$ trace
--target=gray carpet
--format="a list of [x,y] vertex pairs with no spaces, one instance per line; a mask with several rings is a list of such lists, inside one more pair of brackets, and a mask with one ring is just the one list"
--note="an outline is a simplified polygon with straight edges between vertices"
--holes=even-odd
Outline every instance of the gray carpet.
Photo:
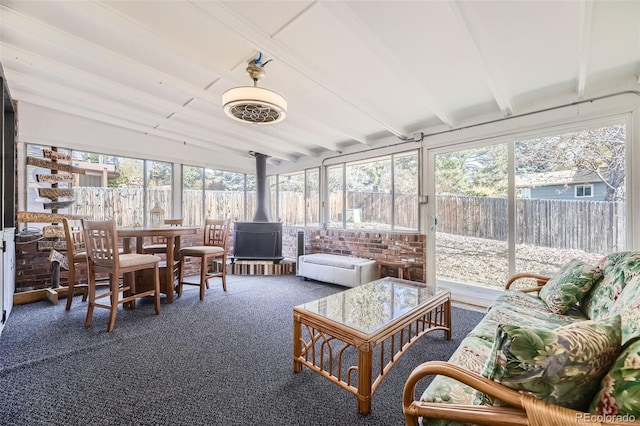
[[163,301],[161,314],[155,317],[151,301],[143,300],[134,311],[119,310],[114,332],[106,333],[108,310],[96,309],[92,326],[84,329],[86,305],[76,296],[71,311],[64,311],[64,303],[54,306],[47,302],[15,306],[0,340],[0,425],[188,425],[403,425],[402,392],[404,382],[411,370],[422,362],[437,359],[446,360],[481,317],[481,313],[453,308],[453,339],[447,343],[440,332],[429,333],[408,350],[378,388],[372,399],[372,412],[368,417],[357,414],[355,397],[307,368],[297,375],[292,370],[292,307],[342,290],[343,287],[302,280],[293,276],[277,277],[228,276],[228,292],[222,292],[219,280],[212,280],[204,301],[199,301],[197,287],[186,286],[182,297],[169,306]]

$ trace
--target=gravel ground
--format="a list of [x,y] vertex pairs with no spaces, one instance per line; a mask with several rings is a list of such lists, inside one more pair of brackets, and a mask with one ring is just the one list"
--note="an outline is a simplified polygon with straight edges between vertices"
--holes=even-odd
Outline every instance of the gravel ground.
[[[507,242],[490,240],[449,234],[437,233],[437,253],[436,257],[438,277],[449,277],[461,282],[480,283],[492,287],[503,288],[508,277]],[[550,274],[566,263],[573,259],[579,259],[591,264],[597,264],[604,255],[591,253],[579,250],[572,250],[524,245],[517,245],[516,250],[517,255],[516,264],[516,273],[527,272]]]

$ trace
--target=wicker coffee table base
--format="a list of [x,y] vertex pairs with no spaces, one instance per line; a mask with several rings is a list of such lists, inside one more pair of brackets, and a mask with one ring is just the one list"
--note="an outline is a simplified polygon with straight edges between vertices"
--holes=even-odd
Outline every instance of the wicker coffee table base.
[[305,310],[300,307],[294,307],[293,352],[293,368],[296,373],[301,372],[304,365],[356,396],[358,412],[365,415],[370,413],[372,395],[398,359],[409,347],[425,334],[437,330],[443,330],[445,339],[451,340],[451,304],[449,291],[442,291],[434,296],[426,303],[412,310],[373,333],[368,335]]

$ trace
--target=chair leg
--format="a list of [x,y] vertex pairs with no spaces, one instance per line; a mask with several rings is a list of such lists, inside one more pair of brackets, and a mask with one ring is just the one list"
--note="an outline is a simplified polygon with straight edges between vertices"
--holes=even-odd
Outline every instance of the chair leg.
[[[83,288],[82,299],[83,303],[87,301],[89,291],[88,286],[88,278],[87,280],[87,286]],[[75,263],[74,266],[74,276],[75,274]],[[88,273],[88,267],[87,269],[87,275]]]
[[226,255],[222,260],[221,270],[222,276],[222,281],[223,291],[227,292],[226,281]]
[[73,260],[72,258],[69,264],[68,277],[69,279],[66,305],[65,310],[70,310],[74,294],[75,275],[74,271],[75,268],[73,264],[72,265]]
[[184,262],[185,258],[181,253],[180,256],[179,267],[178,282],[177,291],[178,297],[182,296],[183,285],[184,275]]
[[[208,274],[208,259],[207,257],[203,257],[204,275],[206,277]],[[208,279],[205,278],[205,280],[206,289],[210,289]]]
[[160,284],[159,267],[158,263],[155,263],[154,272],[154,287],[155,293],[154,291],[155,312],[157,316],[160,312]]
[[200,289],[200,300],[204,299],[205,290],[205,286],[209,286],[206,278],[207,272],[207,257],[203,255],[202,259],[201,264]]
[[107,332],[111,332],[114,328],[118,306],[119,290],[118,279],[120,278],[112,274],[111,279],[111,283],[110,287],[111,291],[110,300],[111,298],[111,304],[109,320],[107,330]]
[[[130,284],[130,289],[126,292],[123,291],[123,296],[130,296],[136,293],[135,282],[135,274],[134,272],[130,272],[130,273],[123,275],[123,286],[125,286],[126,285],[125,276],[128,276],[128,281]],[[134,297],[128,304],[128,308],[131,309],[135,309],[136,307],[136,300]]]
[[96,292],[95,289],[95,274],[92,267],[89,266],[88,274],[89,288],[89,299],[87,311],[87,315],[85,321],[85,327],[89,327],[91,325],[93,313],[95,305]]
[[173,269],[172,280],[171,287],[172,285],[171,291],[173,291],[177,292],[178,288],[177,284],[176,286],[173,285],[176,279],[177,279],[179,284],[181,266],[180,262],[176,263],[172,261]]

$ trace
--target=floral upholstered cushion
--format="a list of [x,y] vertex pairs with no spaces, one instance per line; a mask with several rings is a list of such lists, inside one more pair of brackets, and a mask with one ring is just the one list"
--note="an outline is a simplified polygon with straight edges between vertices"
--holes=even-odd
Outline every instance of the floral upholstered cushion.
[[[511,325],[499,325],[491,354],[484,369],[483,375],[512,389],[529,393],[540,399],[550,403],[578,410],[586,409],[597,390],[600,381],[616,358],[620,350],[621,335],[619,315],[602,321],[582,321],[553,330]],[[484,403],[500,404],[499,401],[488,400]]]
[[[478,404],[482,401],[477,390],[454,379],[441,375],[437,375],[423,393],[421,397],[421,401],[442,403],[447,404],[456,404],[471,405]],[[463,367],[473,372],[480,373],[486,360],[490,354],[492,345],[489,341],[472,336],[468,336],[463,340],[449,360],[449,362]],[[450,420],[426,418],[421,418],[419,424],[433,426],[460,426],[462,423],[457,423]]]
[[516,289],[504,291],[496,300],[489,310],[497,305],[514,306],[522,307],[523,309],[540,311],[545,312],[550,312],[546,303],[538,297],[537,293],[527,293]]
[[640,335],[640,274],[630,280],[619,295],[610,311],[610,315],[621,315],[622,345],[628,341]]
[[547,305],[552,312],[559,314],[563,314],[573,307],[592,287],[602,276],[602,271],[596,266],[589,265],[579,260],[574,259],[562,267],[559,272],[550,279],[539,292],[539,296]]
[[605,257],[601,265],[604,274],[603,279],[596,283],[583,299],[579,302],[580,308],[590,319],[596,319],[605,318],[609,316],[615,302],[619,297],[627,284],[636,276],[640,275],[640,252],[622,252],[612,254]]
[[492,308],[485,316],[481,322],[472,330],[471,334],[479,337],[483,337],[494,343],[496,336],[496,332],[499,325],[525,325],[538,328],[553,330],[560,326],[569,325],[582,320],[586,320],[585,316],[578,318],[571,316],[548,313],[535,310],[526,310],[516,305],[510,306],[509,305],[496,304]]
[[640,339],[634,339],[626,345],[603,379],[599,390],[592,402],[589,408],[589,412],[593,414],[606,415],[628,415],[640,420]]

